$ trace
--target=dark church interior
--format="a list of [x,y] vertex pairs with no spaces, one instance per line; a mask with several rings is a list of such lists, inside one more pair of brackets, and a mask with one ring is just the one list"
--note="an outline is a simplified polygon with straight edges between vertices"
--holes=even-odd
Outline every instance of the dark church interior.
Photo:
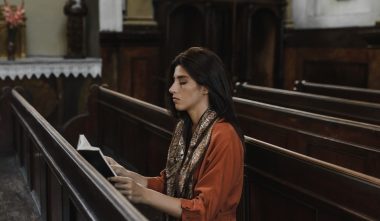
[[[76,151],[79,134],[84,134],[92,146],[99,147],[105,155],[111,156],[127,169],[150,177],[158,175],[165,166],[168,149],[176,123],[167,110],[168,69],[175,56],[190,47],[205,47],[216,53],[222,60],[228,73],[236,114],[244,135],[244,183],[240,202],[236,212],[236,221],[316,221],[380,220],[380,0],[109,0],[66,0],[59,3],[55,1],[8,0],[0,4],[0,9],[7,4],[25,6],[25,17],[22,24],[10,25],[3,8],[0,16],[0,220],[47,220],[51,221],[110,220],[166,220],[161,212],[146,205],[131,202],[117,191],[103,176]],[[11,29],[17,29],[17,35],[12,39]]]

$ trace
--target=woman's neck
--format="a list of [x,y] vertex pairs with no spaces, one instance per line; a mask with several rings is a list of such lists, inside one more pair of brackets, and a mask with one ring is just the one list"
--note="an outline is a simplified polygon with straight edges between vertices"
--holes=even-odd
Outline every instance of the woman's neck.
[[197,110],[189,111],[188,112],[188,113],[192,122],[192,131],[194,131],[194,130],[198,124],[200,119],[207,109],[209,108],[208,105],[204,105],[200,106]]

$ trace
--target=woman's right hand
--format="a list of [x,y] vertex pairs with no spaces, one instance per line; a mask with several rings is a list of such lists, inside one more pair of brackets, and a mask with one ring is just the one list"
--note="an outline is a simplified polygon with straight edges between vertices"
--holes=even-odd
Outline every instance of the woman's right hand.
[[106,156],[105,157],[105,158],[108,163],[117,175],[118,176],[127,177],[131,178],[144,187],[148,186],[147,185],[147,178],[139,174],[132,171],[128,170],[116,162],[113,158]]

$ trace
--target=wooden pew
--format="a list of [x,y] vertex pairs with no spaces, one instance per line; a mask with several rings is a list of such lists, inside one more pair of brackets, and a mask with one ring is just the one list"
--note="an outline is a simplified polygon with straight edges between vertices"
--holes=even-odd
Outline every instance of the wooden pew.
[[380,125],[380,104],[371,103],[345,99],[333,97],[310,94],[294,91],[271,88],[252,85],[245,83],[238,83],[235,88],[236,90],[235,96],[248,99],[281,106],[292,108],[315,113],[331,116],[363,122]]
[[378,90],[361,88],[344,86],[325,84],[314,83],[303,80],[297,80],[294,84],[294,90],[307,93],[315,94],[324,95],[342,98],[361,101],[377,103],[380,103],[380,91]]
[[41,115],[22,97],[18,91],[9,89],[4,95],[6,98],[2,100],[1,105],[9,105],[11,112],[11,120],[12,124],[8,125],[9,131],[12,131],[12,143],[16,150],[20,161],[21,166],[26,176],[28,185],[33,195],[41,215],[41,220],[137,220],[148,220],[128,201],[104,178],[77,153],[74,149]]
[[[245,178],[245,187],[238,213],[238,220],[314,220],[318,218],[322,220],[370,220],[380,216],[377,206],[380,200],[379,193],[380,183],[378,179],[307,157],[303,155],[246,137]],[[134,161],[140,172],[147,168],[155,168],[162,169],[164,165],[158,160],[150,160],[151,150],[156,158],[166,158],[166,153],[170,140],[170,131],[173,127],[173,122],[165,110],[138,100],[101,87],[93,87],[89,104],[89,114],[78,118],[67,125],[65,133],[69,136],[73,134],[70,130],[92,133],[88,131],[89,125],[103,125],[102,130],[108,130],[108,132],[99,132],[97,128],[91,131],[98,131],[101,143],[109,139],[120,140],[127,139],[119,136],[128,136],[129,142],[140,144],[141,138],[134,130],[143,131],[144,145],[139,145],[136,149],[134,145],[114,146],[121,153],[128,153],[123,157],[129,157],[129,161]],[[94,123],[94,121],[104,121],[105,118],[120,122],[116,124]],[[122,128],[135,128],[130,130],[122,131]],[[106,113],[120,116],[106,116]],[[121,145],[122,141],[113,143]],[[78,139],[75,134],[73,140]],[[133,137],[127,134],[132,133]],[[316,148],[320,145],[316,143]]]
[[[157,176],[165,168],[167,152],[171,139],[171,133],[175,125],[175,121],[169,115],[168,111],[162,108],[134,98],[120,94],[104,87],[92,86],[88,103],[88,113],[76,117],[65,124],[63,132],[65,138],[73,145],[77,143],[78,138],[78,134],[85,134],[91,144],[102,148],[105,154],[111,156],[121,164],[129,169],[147,176]],[[162,215],[161,213],[144,206],[138,205],[136,206],[151,220],[159,219]]]
[[93,145],[101,147],[107,152],[123,162],[132,169],[147,176],[153,176],[158,175],[165,166],[167,153],[171,138],[171,133],[175,125],[175,120],[169,116],[168,111],[160,107],[148,103],[116,92],[100,86],[92,86],[88,103],[88,113],[74,118],[65,124],[63,133],[65,138],[72,144],[76,144],[79,132],[85,134]]
[[235,106],[240,123],[244,133],[247,135],[266,142],[331,163],[373,176],[380,177],[380,140],[378,139],[380,132],[380,127],[374,125],[359,123],[352,121],[340,119],[282,107],[239,98],[234,98]]
[[286,220],[300,220],[304,221],[319,220],[378,220],[380,213],[379,207],[380,203],[380,180],[376,178],[368,176],[337,166],[321,161],[266,143],[247,137],[246,138],[246,157],[245,174],[246,178],[245,187],[245,220],[265,220],[269,221]]
[[250,119],[257,119],[261,121],[269,122],[273,124],[304,131],[333,139],[349,142],[355,144],[364,146],[369,148],[380,149],[380,126],[332,117],[278,106],[250,100],[234,97],[234,102],[236,110],[242,124],[247,125]]

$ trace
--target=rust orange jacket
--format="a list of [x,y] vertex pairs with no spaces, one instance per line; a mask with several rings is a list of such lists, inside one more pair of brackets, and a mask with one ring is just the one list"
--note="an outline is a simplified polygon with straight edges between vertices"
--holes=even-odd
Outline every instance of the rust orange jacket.
[[[210,143],[203,160],[195,172],[194,177],[194,199],[181,199],[182,215],[182,220],[216,220],[225,221],[236,220],[236,209],[239,203],[242,191],[243,183],[243,175],[244,153],[241,141],[231,124],[219,120],[213,127]],[[163,171],[159,176],[148,179],[148,188],[164,193],[165,179],[165,172]]]

